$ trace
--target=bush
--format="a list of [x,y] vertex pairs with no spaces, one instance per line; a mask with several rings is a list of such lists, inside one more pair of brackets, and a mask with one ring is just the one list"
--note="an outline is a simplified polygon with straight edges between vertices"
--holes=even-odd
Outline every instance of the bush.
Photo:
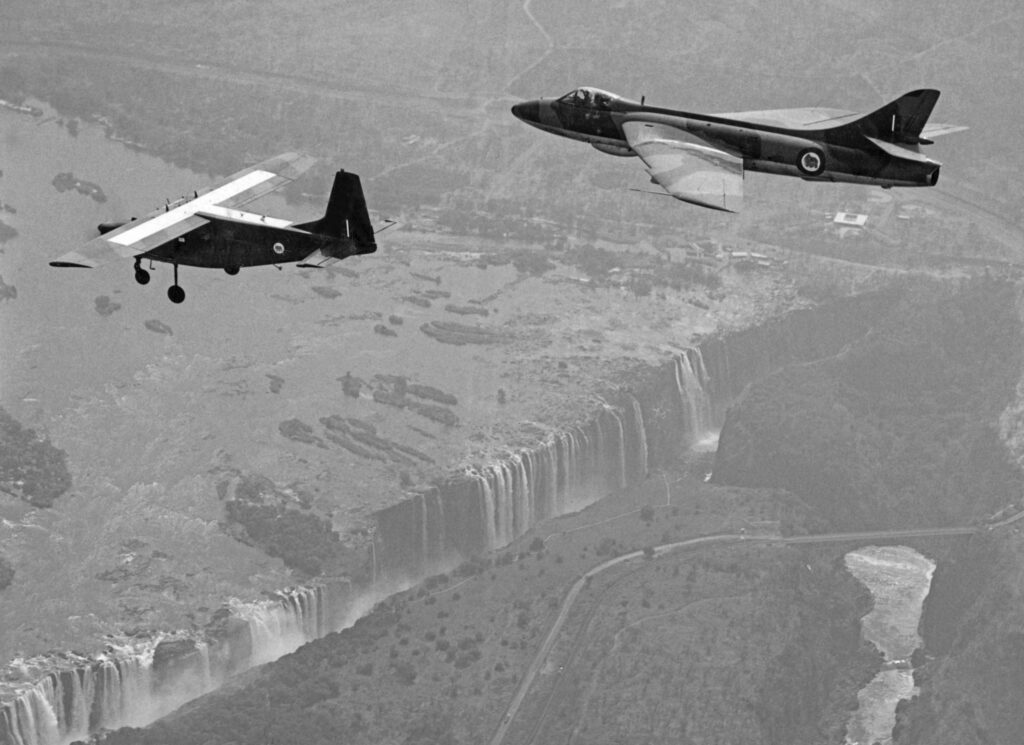
[[324,568],[336,565],[340,560],[343,550],[339,537],[332,529],[329,521],[312,514],[301,512],[278,505],[262,505],[236,499],[226,503],[227,519],[242,526],[251,541],[268,554],[282,559],[287,566],[310,575],[320,574]]
[[38,507],[49,507],[71,487],[71,477],[66,465],[66,452],[50,444],[48,440],[38,435],[33,429],[24,427],[4,409],[0,407],[0,488]]

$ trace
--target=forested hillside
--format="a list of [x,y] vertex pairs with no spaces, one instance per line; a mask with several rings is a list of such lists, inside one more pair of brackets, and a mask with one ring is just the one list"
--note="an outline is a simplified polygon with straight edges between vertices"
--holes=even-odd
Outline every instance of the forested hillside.
[[954,293],[934,286],[912,289],[891,315],[834,358],[814,364],[790,367],[755,385],[728,415],[715,465],[715,481],[737,485],[787,488],[823,510],[836,528],[960,525],[989,515],[1017,498],[1021,476],[999,438],[998,417],[1012,400],[1021,365],[1021,329],[1015,308],[1016,289],[1012,284],[979,280]]

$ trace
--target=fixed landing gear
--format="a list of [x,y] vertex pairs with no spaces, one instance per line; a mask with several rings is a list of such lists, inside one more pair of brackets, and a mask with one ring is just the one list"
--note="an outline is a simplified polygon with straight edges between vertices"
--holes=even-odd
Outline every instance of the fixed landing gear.
[[239,267],[232,266],[228,266],[224,268],[225,273],[231,276],[235,276],[239,273],[240,269]]
[[177,305],[183,302],[185,298],[185,292],[178,284],[178,264],[173,264],[174,276],[174,284],[166,290],[169,300]]
[[[186,295],[184,290],[178,284],[178,264],[173,264],[174,278],[174,282],[172,286],[168,288],[167,295],[171,302],[178,304],[183,302]],[[141,267],[141,259],[136,259],[134,267],[135,277],[136,282],[141,285],[145,285],[149,283],[151,278],[150,272]],[[228,271],[229,274],[239,272],[235,267],[234,272]],[[150,268],[152,268],[152,261],[150,261]]]
[[139,260],[136,260],[134,267],[134,274],[136,282],[141,285],[145,285],[149,283],[150,279],[150,273],[146,270],[142,268]]

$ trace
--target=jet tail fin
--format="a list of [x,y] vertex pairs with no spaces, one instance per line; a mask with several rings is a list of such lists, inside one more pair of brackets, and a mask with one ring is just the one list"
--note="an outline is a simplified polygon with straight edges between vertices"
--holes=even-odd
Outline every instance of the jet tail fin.
[[908,93],[846,126],[850,127],[867,136],[890,142],[908,145],[926,144],[930,142],[920,136],[940,95],[938,90],[930,89],[920,89]]
[[337,172],[324,216],[315,221],[294,226],[312,232],[337,238],[350,237],[355,244],[357,254],[373,253],[377,249],[359,175],[341,170]]

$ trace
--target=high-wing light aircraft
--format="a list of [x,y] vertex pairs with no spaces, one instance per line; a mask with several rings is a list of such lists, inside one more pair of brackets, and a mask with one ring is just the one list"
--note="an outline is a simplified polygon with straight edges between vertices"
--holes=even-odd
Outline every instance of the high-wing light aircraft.
[[800,177],[805,179],[891,186],[933,186],[937,181],[941,164],[921,153],[920,146],[930,144],[932,137],[966,129],[955,125],[926,124],[940,92],[928,89],[913,91],[868,114],[818,108],[743,112],[707,115],[649,106],[594,88],[581,87],[559,98],[542,98],[513,105],[513,115],[540,130],[589,143],[599,151],[618,156],[639,156],[656,183],[678,200],[733,213],[742,207],[744,170]]
[[286,153],[240,171],[219,184],[174,201],[140,219],[98,225],[101,235],[81,247],[50,262],[50,266],[94,268],[110,257],[133,258],[137,283],[146,285],[151,278],[141,261],[172,263],[175,281],[167,291],[171,302],[182,303],[186,294],[178,284],[178,265],[223,269],[231,276],[244,267],[298,262],[301,267],[323,267],[350,256],[376,252],[376,243],[358,175],[338,170],[323,218],[302,224],[239,210],[244,205],[295,180],[316,161],[308,155]]

